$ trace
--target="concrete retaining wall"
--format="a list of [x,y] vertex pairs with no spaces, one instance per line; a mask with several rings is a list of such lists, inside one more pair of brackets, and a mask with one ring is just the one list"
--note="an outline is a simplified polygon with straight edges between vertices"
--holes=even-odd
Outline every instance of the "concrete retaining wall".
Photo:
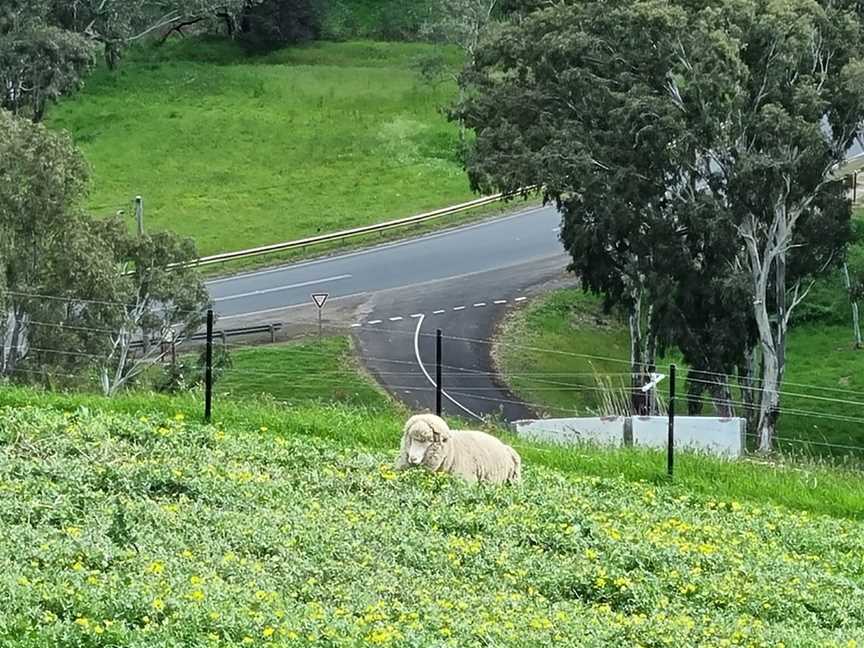
[[[674,431],[675,445],[676,449],[703,452],[727,458],[739,458],[745,453],[745,428],[743,419],[725,419],[706,417],[676,417]],[[637,446],[666,449],[668,436],[668,417],[632,417],[633,444]]]
[[[550,419],[517,421],[512,426],[517,435],[528,440],[564,445],[587,443],[602,446],[622,447],[637,446],[659,449],[666,449],[668,434],[668,417],[608,417],[596,418]],[[744,419],[725,419],[706,417],[675,417],[675,449],[700,452],[731,459],[742,457],[745,453],[746,423]]]
[[598,418],[545,419],[539,420],[516,421],[513,425],[516,434],[523,438],[549,443],[566,445],[582,443],[589,443],[599,445],[620,447],[624,445],[625,429],[628,419],[623,417],[605,417]]

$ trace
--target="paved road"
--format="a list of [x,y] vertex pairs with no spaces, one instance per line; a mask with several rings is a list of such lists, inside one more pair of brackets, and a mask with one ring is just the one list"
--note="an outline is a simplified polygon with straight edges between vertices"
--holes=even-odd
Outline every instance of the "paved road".
[[222,318],[281,310],[287,306],[307,304],[311,292],[329,292],[332,298],[344,297],[421,284],[446,278],[455,279],[477,273],[523,264],[527,261],[563,254],[557,234],[560,219],[556,211],[550,208],[538,208],[523,211],[506,217],[397,243],[388,244],[361,251],[269,270],[260,271],[209,282],[208,286],[215,301],[216,309]]
[[488,343],[505,312],[525,302],[532,288],[562,276],[567,260],[558,237],[559,215],[552,208],[532,208],[501,218],[352,253],[212,281],[207,283],[223,326],[227,327],[255,322],[313,323],[317,312],[310,300],[310,293],[325,292],[331,295],[324,312],[330,326],[351,330],[357,341],[365,364],[380,383],[414,409],[434,407],[435,328],[441,328],[445,333],[444,413],[470,419],[494,413],[508,420],[530,417],[532,413],[495,379]]

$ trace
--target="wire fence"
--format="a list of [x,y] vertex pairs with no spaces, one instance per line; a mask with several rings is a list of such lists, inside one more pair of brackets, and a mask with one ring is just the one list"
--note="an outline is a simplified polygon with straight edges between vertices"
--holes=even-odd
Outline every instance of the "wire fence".
[[[443,333],[444,357],[436,366],[435,350],[438,334],[418,327],[359,325],[349,328],[356,339],[382,335],[393,354],[362,352],[360,361],[311,339],[291,344],[278,354],[253,339],[239,341],[215,330],[209,340],[213,348],[227,352],[233,361],[216,372],[219,380],[237,394],[274,390],[284,395],[299,394],[303,398],[341,400],[345,392],[381,388],[405,401],[411,407],[430,408],[445,393],[445,410],[462,417],[467,412],[479,418],[495,419],[514,411],[532,413],[536,418],[623,415],[636,398],[646,397],[641,385],[650,372],[670,373],[666,367],[659,368],[600,353],[589,354]],[[864,390],[786,381],[777,389],[758,378],[744,383],[736,375],[707,371],[688,371],[678,387],[688,386],[674,397],[681,408],[710,413],[721,411],[752,419],[760,412],[763,393],[776,393],[781,400],[772,413],[781,419],[775,441],[782,446],[824,450],[837,455],[864,452]],[[29,383],[49,379],[94,384],[103,372],[117,370],[120,356],[114,344],[120,332],[96,323],[28,320],[25,325],[32,331],[43,331],[38,344],[5,342],[1,347],[3,374]],[[554,371],[526,370],[509,372],[505,380],[500,371],[487,361],[477,364],[477,357],[490,358],[493,347],[538,356],[550,356],[601,365],[608,370]],[[183,337],[166,336],[153,341],[158,348],[149,360],[153,372],[185,370],[193,383],[200,383],[203,372],[197,352],[190,352],[188,341],[194,331]],[[6,292],[20,297],[127,309],[131,306],[120,302],[81,299],[27,292]],[[662,383],[648,390],[653,413],[666,412],[670,396]],[[232,329],[238,336],[262,334],[282,330],[286,322],[273,322],[253,327]],[[66,348],[62,331],[94,335],[86,348]],[[752,448],[759,440],[758,432],[749,428],[745,436]],[[142,349],[130,350],[131,361],[146,361]],[[20,356],[17,366],[8,367],[7,360],[14,349]],[[268,355],[263,362],[252,361],[252,353]],[[602,405],[622,407],[622,411],[603,410]],[[57,347],[51,347],[52,334],[58,341]],[[377,386],[362,377],[370,374]],[[102,339],[112,344],[91,342]]]

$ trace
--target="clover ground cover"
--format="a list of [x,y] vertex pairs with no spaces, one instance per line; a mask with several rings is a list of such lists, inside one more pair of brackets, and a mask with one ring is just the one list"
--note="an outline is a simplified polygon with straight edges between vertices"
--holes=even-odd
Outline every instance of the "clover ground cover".
[[[0,642],[9,646],[62,645],[98,646],[341,645],[444,646],[487,645],[731,645],[850,646],[864,639],[864,529],[859,521],[686,492],[680,488],[565,472],[530,460],[521,487],[476,488],[414,470],[397,475],[389,467],[398,439],[398,418],[341,408],[287,415],[294,432],[285,434],[271,418],[247,418],[243,424],[202,426],[181,413],[132,414],[80,408],[19,407],[0,411]],[[363,428],[379,443],[352,446],[350,432]],[[329,422],[331,433],[315,434]]]

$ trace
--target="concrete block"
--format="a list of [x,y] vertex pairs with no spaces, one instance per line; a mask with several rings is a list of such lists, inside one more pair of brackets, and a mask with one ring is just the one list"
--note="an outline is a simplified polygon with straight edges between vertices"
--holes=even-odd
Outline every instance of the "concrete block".
[[[737,418],[726,419],[706,417],[676,417],[674,432],[676,450],[695,451],[732,459],[742,457],[745,452],[745,429],[744,420]],[[668,432],[668,417],[632,417],[633,445],[638,446],[662,449],[667,448]]]
[[526,420],[514,422],[512,426],[518,436],[527,440],[532,440],[562,445],[571,445],[583,443],[605,446],[621,447],[624,445],[625,425],[628,419],[624,417],[605,417],[601,418],[579,418],[557,419]]

